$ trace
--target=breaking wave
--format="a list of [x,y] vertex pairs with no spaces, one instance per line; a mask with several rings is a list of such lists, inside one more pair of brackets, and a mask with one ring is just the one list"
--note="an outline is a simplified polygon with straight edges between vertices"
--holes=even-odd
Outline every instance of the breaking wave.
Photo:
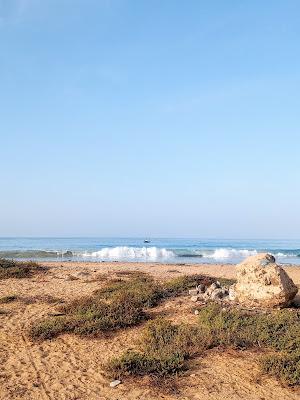
[[174,252],[170,250],[164,248],[150,247],[137,247],[117,246],[119,247],[108,248],[104,248],[98,251],[88,253],[88,252],[80,254],[82,257],[86,257],[106,259],[112,260],[129,259],[149,259],[153,260],[160,259],[166,259],[171,258],[176,256]]
[[258,254],[256,250],[239,249],[241,250],[233,249],[219,248],[221,249],[217,249],[210,253],[207,252],[203,252],[203,257],[208,258],[218,259],[237,258],[244,258]]

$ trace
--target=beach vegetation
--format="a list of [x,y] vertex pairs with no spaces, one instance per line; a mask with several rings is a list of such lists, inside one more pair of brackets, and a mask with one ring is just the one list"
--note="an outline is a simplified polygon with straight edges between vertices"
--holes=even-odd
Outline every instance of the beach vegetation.
[[1,298],[0,299],[0,304],[6,304],[16,301],[18,298],[18,296],[14,295],[7,295],[9,296],[5,296]]
[[218,304],[210,303],[199,310],[199,317],[196,325],[174,325],[169,321],[162,319],[157,319],[148,323],[145,327],[140,339],[137,344],[137,350],[127,351],[120,356],[109,361],[106,368],[111,376],[118,377],[129,375],[171,376],[185,370],[188,366],[188,360],[197,355],[203,354],[207,349],[218,348],[222,351],[229,347],[237,349],[260,349],[262,354],[259,359],[262,372],[270,374],[274,376],[284,383],[290,385],[300,385],[300,313],[294,310],[280,310],[267,313],[245,311],[231,308],[223,308]]
[[29,278],[39,272],[45,272],[46,268],[35,262],[31,261],[20,261],[5,259],[0,259],[0,279],[17,278],[19,279],[24,278]]
[[151,277],[145,274],[135,274],[126,279],[114,279],[108,282],[101,288],[96,290],[92,296],[82,297],[59,307],[59,314],[37,322],[30,328],[30,335],[32,339],[37,340],[51,339],[63,333],[73,333],[83,335],[96,335],[105,332],[133,326],[148,318],[147,309],[157,306],[162,300],[183,294],[188,288],[192,287],[201,282],[208,284],[211,282],[211,278],[206,278],[201,275],[197,275],[189,277],[182,277],[163,283],[158,282]]
[[114,297],[114,301],[107,302],[96,296],[80,298],[60,308],[62,315],[56,317],[52,317],[39,321],[32,326],[30,330],[30,337],[34,340],[40,340],[51,339],[63,333],[73,333],[86,336],[94,336],[107,331],[111,331],[135,325],[145,319],[146,315],[143,310],[140,303],[136,302],[129,294],[120,293]]
[[[107,365],[107,371],[115,379],[130,375],[147,375],[159,377],[165,377],[177,374],[187,368],[186,361],[193,355],[201,350],[199,345],[202,341],[200,330],[189,325],[176,325],[167,320],[159,317],[158,319],[148,322],[144,328],[140,339],[138,343],[138,349],[125,352],[121,357],[111,359]],[[206,347],[208,338],[205,338],[205,344],[204,348]]]

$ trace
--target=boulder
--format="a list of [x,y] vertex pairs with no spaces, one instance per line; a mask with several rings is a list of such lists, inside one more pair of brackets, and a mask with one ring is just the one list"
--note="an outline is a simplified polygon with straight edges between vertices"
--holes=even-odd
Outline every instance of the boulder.
[[241,263],[237,265],[236,269],[237,277],[237,282],[233,290],[229,291],[232,298],[234,292],[234,300],[247,306],[266,307],[284,307],[288,306],[295,296],[298,290],[296,286],[283,269],[277,264],[273,255],[265,253],[263,253],[248,258]]

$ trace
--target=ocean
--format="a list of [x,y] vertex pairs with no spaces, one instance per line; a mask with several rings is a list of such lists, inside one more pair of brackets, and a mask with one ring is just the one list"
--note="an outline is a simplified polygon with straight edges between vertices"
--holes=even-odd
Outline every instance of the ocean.
[[30,238],[4,237],[0,239],[0,258],[7,258],[58,261],[56,260],[91,261],[138,261],[142,262],[185,263],[237,263],[249,256],[262,252],[269,252],[275,255],[278,262],[286,264],[300,264],[300,240],[243,240],[221,239],[147,238],[74,238],[42,238],[34,237]]

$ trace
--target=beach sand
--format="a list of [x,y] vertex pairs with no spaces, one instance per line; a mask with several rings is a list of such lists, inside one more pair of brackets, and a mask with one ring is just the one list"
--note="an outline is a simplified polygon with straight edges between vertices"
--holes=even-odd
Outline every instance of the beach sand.
[[[260,355],[256,352],[229,350],[225,351],[211,350],[204,355],[191,361],[189,370],[178,378],[178,388],[169,394],[148,386],[147,378],[125,379],[122,384],[113,389],[109,387],[109,380],[104,372],[103,365],[107,360],[122,353],[126,349],[134,347],[134,343],[140,333],[142,326],[120,331],[108,336],[95,339],[87,339],[72,335],[64,335],[53,340],[40,343],[31,343],[27,335],[28,329],[33,322],[54,312],[60,301],[67,301],[83,295],[88,295],[101,286],[107,277],[117,276],[122,271],[143,271],[151,274],[161,280],[185,274],[201,273],[217,277],[234,278],[236,268],[232,265],[165,265],[153,263],[117,263],[55,262],[57,263],[43,263],[51,268],[46,274],[38,275],[30,279],[12,279],[0,281],[0,297],[11,295],[18,295],[20,300],[7,304],[0,305],[1,310],[10,312],[0,316],[0,399],[49,400],[106,400],[163,399],[167,400],[180,399],[184,400],[241,399],[257,400],[300,399],[300,389],[283,388],[275,379],[260,375],[257,360]],[[162,315],[174,321],[192,322],[196,317],[191,310],[193,306],[187,296],[166,301],[150,312],[156,315]],[[296,284],[300,285],[300,267],[284,267]]]

